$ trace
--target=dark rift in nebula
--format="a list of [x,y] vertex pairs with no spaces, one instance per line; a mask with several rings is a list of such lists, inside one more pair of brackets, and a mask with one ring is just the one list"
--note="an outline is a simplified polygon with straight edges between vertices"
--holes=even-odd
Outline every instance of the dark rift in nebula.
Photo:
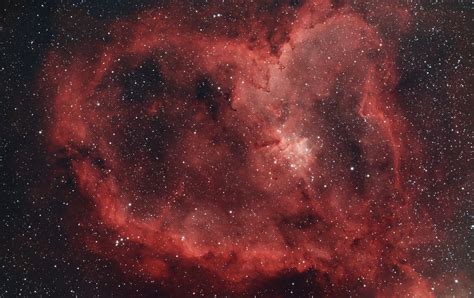
[[336,285],[331,294],[338,295],[350,289],[365,294],[429,297],[433,294],[430,284],[421,271],[422,266],[413,251],[442,240],[436,236],[430,214],[419,198],[423,187],[410,182],[411,177],[432,175],[419,169],[429,157],[422,153],[425,145],[408,121],[396,90],[399,80],[397,57],[400,38],[408,29],[412,16],[407,8],[388,1],[368,10],[339,1],[316,0],[312,1],[267,2],[241,2],[238,10],[229,3],[173,6],[147,11],[105,24],[106,40],[71,45],[67,50],[52,50],[48,53],[40,80],[41,88],[51,107],[51,125],[47,128],[48,147],[74,182],[75,198],[70,205],[71,230],[80,235],[78,242],[88,251],[114,261],[127,272],[140,272],[150,279],[165,281],[169,285],[199,280],[213,286],[216,292],[234,291],[242,292],[291,272],[312,275],[314,287],[322,289]]

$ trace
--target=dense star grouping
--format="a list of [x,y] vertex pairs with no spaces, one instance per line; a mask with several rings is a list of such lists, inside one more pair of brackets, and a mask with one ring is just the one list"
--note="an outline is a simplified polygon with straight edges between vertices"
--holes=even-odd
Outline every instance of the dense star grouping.
[[[96,40],[80,38],[48,50],[35,82],[43,104],[49,106],[42,130],[50,176],[70,180],[56,190],[67,202],[64,226],[74,246],[82,248],[81,254],[111,261],[124,280],[147,280],[139,287],[157,287],[164,293],[189,294],[288,295],[343,296],[353,294],[368,296],[430,296],[449,293],[467,294],[472,283],[466,268],[447,272],[435,253],[452,240],[445,221],[455,221],[469,195],[470,169],[463,164],[464,144],[441,154],[432,141],[465,135],[462,111],[434,103],[429,88],[422,90],[400,56],[414,34],[413,26],[420,17],[420,9],[387,1],[374,4],[352,4],[341,1],[317,0],[285,3],[266,1],[204,4],[163,5],[104,22]],[[452,104],[464,105],[459,74],[446,73],[441,93],[453,94]],[[436,123],[436,111],[427,122],[421,119],[427,109],[449,111],[448,123]],[[293,290],[277,288],[285,280],[304,280],[305,285]],[[449,172],[454,163],[457,173]],[[454,281],[463,287],[452,288]],[[455,178],[462,172],[468,177]]]

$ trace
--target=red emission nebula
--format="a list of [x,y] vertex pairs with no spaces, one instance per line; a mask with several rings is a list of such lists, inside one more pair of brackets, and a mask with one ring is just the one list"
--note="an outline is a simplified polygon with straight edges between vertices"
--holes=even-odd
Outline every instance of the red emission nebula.
[[[295,274],[306,275],[316,296],[343,296],[356,293],[363,296],[434,296],[438,287],[457,278],[463,281],[462,271],[437,277],[426,268],[426,257],[434,255],[427,248],[449,241],[448,235],[436,231],[436,214],[427,206],[424,191],[434,179],[443,179],[444,172],[423,170],[432,158],[424,149],[428,146],[405,111],[404,97],[397,93],[400,76],[397,64],[401,37],[409,32],[414,16],[409,8],[388,1],[370,5],[337,5],[335,1],[317,0],[273,6],[266,2],[219,3],[198,7],[179,5],[147,10],[102,24],[105,37],[100,41],[73,43],[67,48],[49,50],[38,81],[50,105],[49,125],[46,130],[48,149],[54,161],[67,163],[67,167],[57,167],[58,174],[66,172],[75,180],[67,216],[70,233],[76,233],[75,243],[83,252],[109,261],[128,278],[159,282],[172,293],[180,293],[178,285],[189,288],[201,283],[204,293],[245,295],[280,277]],[[455,211],[446,207],[442,215],[448,218]]]

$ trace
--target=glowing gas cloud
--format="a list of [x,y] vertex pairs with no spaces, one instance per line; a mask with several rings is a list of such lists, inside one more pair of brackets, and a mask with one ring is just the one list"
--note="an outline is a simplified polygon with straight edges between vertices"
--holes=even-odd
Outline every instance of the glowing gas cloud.
[[289,272],[308,275],[316,292],[330,296],[352,293],[385,297],[393,295],[428,297],[435,294],[431,281],[423,272],[424,260],[415,253],[441,241],[434,229],[432,216],[420,197],[431,173],[421,169],[430,157],[423,152],[426,145],[407,117],[402,98],[396,91],[400,76],[397,64],[400,37],[409,30],[413,17],[409,9],[388,1],[372,5],[351,5],[323,0],[279,4],[243,1],[236,6],[224,3],[195,6],[180,5],[151,10],[107,23],[104,40],[71,45],[67,50],[50,50],[39,82],[51,106],[51,125],[47,128],[48,148],[55,158],[67,161],[67,172],[74,178],[76,199],[71,205],[73,221],[85,250],[113,261],[126,272],[138,272],[148,279],[163,281],[170,290],[177,284],[202,282],[209,285],[214,293],[251,293],[251,288]]

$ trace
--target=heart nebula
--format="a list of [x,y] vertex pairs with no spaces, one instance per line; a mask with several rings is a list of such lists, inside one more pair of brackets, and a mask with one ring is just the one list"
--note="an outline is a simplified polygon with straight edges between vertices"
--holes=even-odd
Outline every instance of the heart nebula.
[[367,10],[330,1],[318,1],[280,5],[242,3],[238,11],[229,4],[206,5],[190,9],[183,5],[152,10],[106,23],[104,40],[72,45],[66,50],[50,50],[44,65],[42,87],[51,103],[51,124],[47,131],[50,151],[58,161],[66,163],[67,172],[74,180],[74,197],[70,218],[79,242],[88,252],[113,261],[128,275],[139,274],[147,279],[163,281],[170,288],[183,283],[209,285],[214,293],[252,293],[250,289],[287,274],[307,275],[314,292],[331,296],[352,294],[388,296],[393,294],[425,297],[433,295],[432,285],[423,273],[424,262],[418,252],[442,239],[436,235],[431,214],[420,198],[431,173],[422,170],[430,157],[423,153],[426,145],[410,123],[403,108],[404,99],[396,92],[400,77],[397,65],[400,38],[407,30],[412,17],[408,9],[393,4],[374,6]]

